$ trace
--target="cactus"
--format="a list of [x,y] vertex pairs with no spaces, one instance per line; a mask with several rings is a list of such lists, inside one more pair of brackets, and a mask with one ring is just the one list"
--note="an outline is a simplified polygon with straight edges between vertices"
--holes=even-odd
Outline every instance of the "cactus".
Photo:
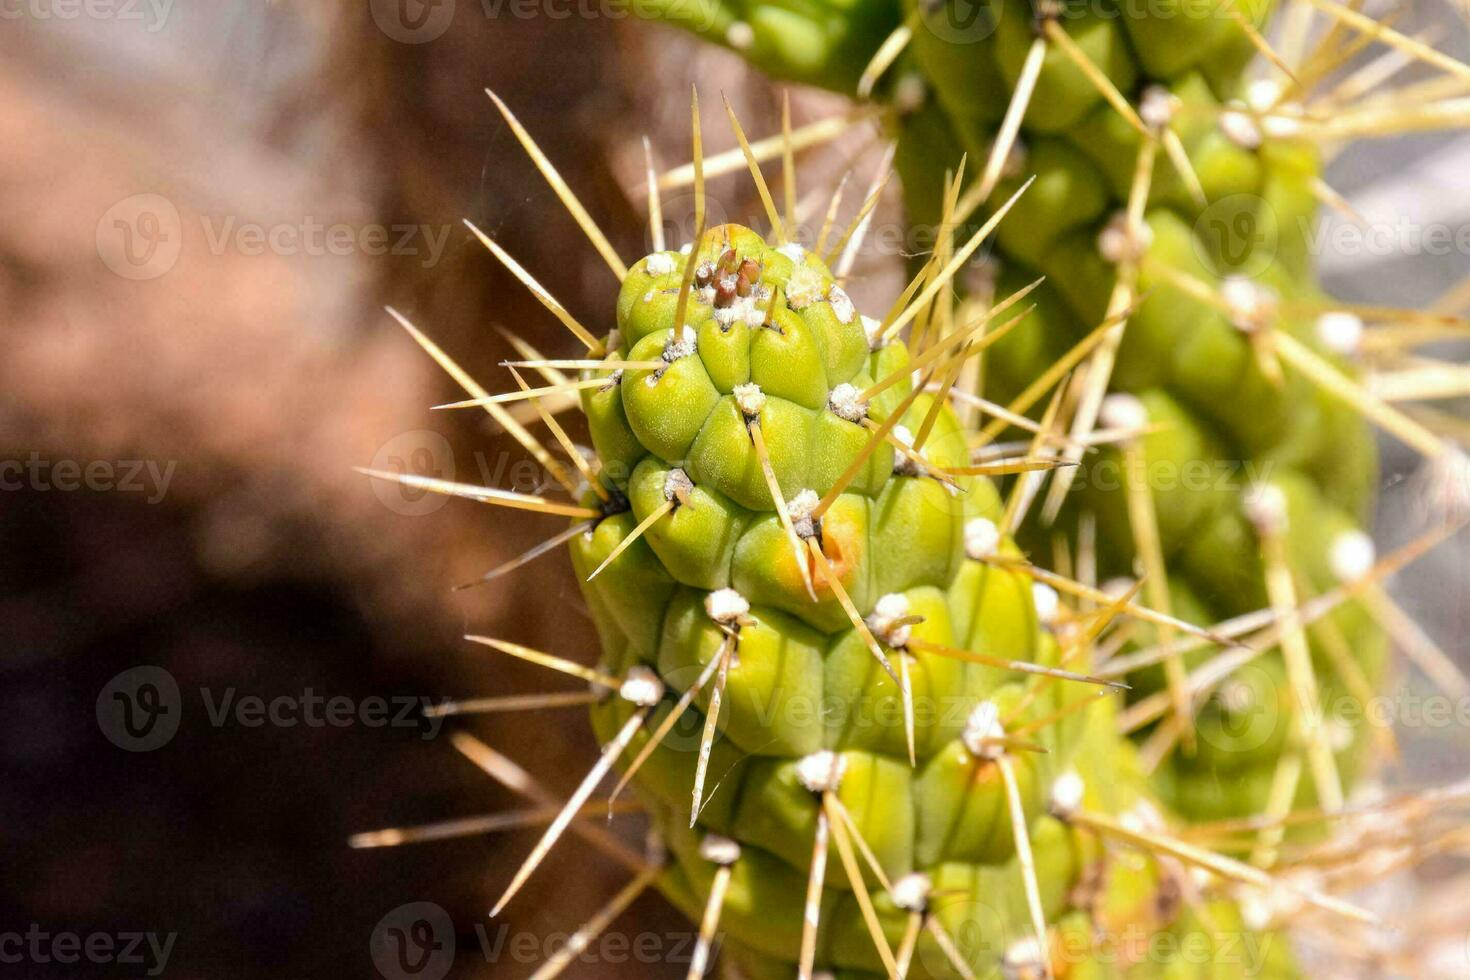
[[[1076,533],[1080,521],[1096,521],[1103,577],[1146,578],[1149,605],[1199,624],[1290,606],[1332,590],[1373,562],[1363,531],[1378,474],[1370,420],[1438,464],[1458,456],[1425,426],[1377,400],[1354,380],[1365,315],[1388,323],[1416,321],[1413,311],[1360,310],[1332,302],[1315,287],[1309,243],[1319,203],[1341,206],[1321,178],[1321,146],[1341,137],[1321,116],[1356,108],[1330,74],[1371,38],[1458,77],[1470,72],[1452,59],[1328,0],[1297,0],[1284,30],[1290,54],[1277,52],[1262,35],[1277,5],[1273,0],[1117,5],[1045,0],[904,0],[885,36],[881,0],[867,0],[840,30],[820,4],[782,13],[810,19],[782,45],[739,27],[763,18],[768,5],[748,2],[719,5],[736,23],[722,39],[779,77],[816,82],[885,103],[910,219],[945,235],[1027,188],[970,285],[979,304],[1046,276],[1033,296],[1035,324],[1001,341],[985,356],[984,394],[1004,405],[1076,343],[1108,327],[1086,359],[1064,429],[1075,440],[1120,423],[1146,425],[1143,435],[1088,455],[1068,447],[1077,472],[1059,472],[1023,547],[1044,554],[1047,524]],[[1129,717],[1160,792],[1179,811],[1200,821],[1318,804],[1338,810],[1364,762],[1369,733],[1359,718],[1339,717],[1329,706],[1363,704],[1383,681],[1387,650],[1382,601],[1344,604],[1222,684],[1199,709],[1190,678],[1216,651],[1180,652],[1172,629],[1142,630],[1137,642],[1157,653],[1148,669],[1130,674],[1136,710]],[[1397,131],[1389,111],[1341,131],[1381,136]],[[1330,28],[1311,48],[1305,26],[1315,14]],[[965,193],[946,207],[946,175],[958,174]],[[867,41],[866,63],[850,60],[857,35]],[[1265,71],[1248,83],[1247,65],[1260,52]],[[1292,724],[1252,723],[1260,714]],[[1463,112],[1437,124],[1462,125]],[[1154,709],[1162,691],[1170,711]]]
[[[976,459],[977,430],[965,424],[946,397],[958,373],[978,352],[1001,344],[1026,314],[994,324],[1030,293],[1022,290],[961,329],[943,285],[1005,217],[1004,208],[914,294],[880,320],[861,315],[818,253],[788,240],[755,161],[750,161],[777,244],[738,224],[704,229],[703,182],[696,182],[697,234],[683,250],[659,249],[627,268],[505,106],[505,116],[621,279],[614,330],[599,338],[576,321],[491,237],[470,229],[587,347],[582,359],[521,362],[555,379],[553,369],[578,368],[581,377],[532,388],[490,396],[404,318],[400,321],[473,397],[533,453],[576,502],[369,471],[416,487],[572,518],[565,541],[604,648],[596,668],[500,639],[470,639],[591,683],[592,723],[605,749],[493,908],[505,908],[613,769],[621,773],[607,812],[629,786],[652,825],[654,846],[641,858],[602,840],[638,876],[586,930],[601,928],[642,889],[655,884],[701,928],[690,977],[702,976],[718,930],[729,977],[960,977],[1294,977],[1290,949],[1250,907],[1278,889],[1305,906],[1362,919],[1365,913],[1306,884],[1179,840],[1119,727],[1118,682],[1091,674],[1098,645],[1126,620],[1209,640],[1214,634],[1133,602],[1138,588],[1114,595],[1039,568],[1024,557],[1011,535],[1025,509],[1027,476],[1055,469],[1047,455]],[[542,399],[577,395],[593,451],[575,445]],[[570,464],[561,464],[504,406],[524,401],[555,434]],[[575,956],[577,940],[536,975],[552,977]],[[1023,476],[1004,497],[991,476]],[[1244,941],[1260,955],[1238,958],[1224,949]],[[437,834],[390,833],[392,843]]]
[[[1072,435],[1082,436],[1113,407],[1158,426],[1138,443],[1153,515],[1130,509],[1127,489],[1097,478],[1125,465],[1110,448],[1081,475],[1072,506],[1096,512],[1108,575],[1154,574],[1151,602],[1196,622],[1214,622],[1271,604],[1261,538],[1279,533],[1286,562],[1314,593],[1336,585],[1330,560],[1335,541],[1355,540],[1377,477],[1369,428],[1354,410],[1262,352],[1259,334],[1276,330],[1320,349],[1315,314],[1329,308],[1311,284],[1306,242],[1319,165],[1313,145],[1234,100],[1241,94],[1243,65],[1254,52],[1244,26],[1218,8],[1195,15],[1130,14],[1111,20],[1062,8],[1042,12],[1039,27],[1018,4],[986,8],[994,32],[973,44],[949,43],[928,30],[915,31],[912,60],[934,85],[932,126],[980,160],[995,141],[1029,49],[1036,52],[1035,86],[1009,166],[1037,174],[1037,186],[999,237],[1000,285],[1047,274],[1044,329],[1029,349],[1018,342],[997,348],[989,377],[1004,398],[1065,344],[1143,295],[1091,369],[1124,395],[1099,403],[1091,387],[1074,414]],[[1241,739],[1201,738],[1160,770],[1159,788],[1179,809],[1199,819],[1263,811],[1286,752],[1300,751],[1312,760],[1295,801],[1339,808],[1364,739],[1362,730],[1334,734],[1347,723],[1328,717],[1249,747]],[[1258,664],[1259,684],[1237,680],[1205,708],[1204,732],[1228,729],[1232,691],[1252,710],[1295,697],[1303,718],[1347,692],[1347,683],[1325,649],[1324,630],[1352,638],[1349,667],[1367,688],[1378,685],[1385,659],[1385,639],[1361,608],[1349,604],[1311,631],[1307,662],[1290,663],[1297,649]],[[1259,489],[1243,478],[1202,490],[1163,486],[1164,476],[1213,460],[1237,460],[1253,469]],[[917,143],[899,151],[900,165],[917,186],[954,151],[936,158],[927,142],[929,122],[914,121]],[[1176,686],[1199,661],[1181,657],[1167,670],[1140,677],[1139,694]],[[979,177],[1003,194],[1018,180],[991,167]],[[1261,22],[1268,4],[1239,4],[1237,13]],[[1262,110],[1281,89],[1267,83],[1254,94]],[[1111,102],[1109,87],[1128,96],[1125,113]],[[1082,64],[1095,66],[1109,81],[1094,84]],[[1138,525],[1153,523],[1149,543]],[[1182,718],[1188,695],[1175,699]]]
[[[683,690],[698,689],[695,704],[719,727],[708,752],[660,747],[645,761],[639,782],[675,857],[668,890],[695,915],[720,863],[738,854],[721,919],[755,957],[797,961],[812,836],[860,834],[890,881],[921,872],[945,890],[986,875],[1018,887],[1008,794],[1016,795],[1029,823],[1037,820],[1049,785],[1072,755],[1078,718],[1049,725],[1032,737],[1048,751],[1005,757],[1005,733],[1063,710],[1086,694],[1085,684],[1006,671],[1006,660],[1034,670],[1057,665],[1062,651],[1038,625],[1026,576],[982,563],[993,554],[1015,554],[997,530],[1003,507],[991,483],[970,474],[963,433],[949,408],[913,385],[907,347],[872,334],[821,261],[799,246],[771,247],[748,229],[725,225],[709,232],[688,262],[676,252],[657,252],[630,268],[619,298],[617,359],[661,366],[623,370],[582,396],[595,448],[607,471],[628,473],[610,514],[572,542],[573,563],[585,587],[614,676],[649,667],[673,690],[646,721],[652,728]],[[833,855],[821,906],[830,928],[822,959],[832,967],[879,969],[845,870]],[[1055,913],[1077,860],[1058,828],[1035,831],[1053,840],[1038,859],[1039,902]],[[621,696],[595,709],[598,735],[612,741],[641,706]],[[682,329],[675,329],[682,274],[695,265]],[[718,776],[718,787],[703,795],[705,765]],[[652,518],[639,541],[608,557]],[[1005,911],[1019,919],[1026,918],[1023,900]],[[639,732],[628,746],[635,753],[650,736]]]
[[[1364,733],[1338,731],[1303,709],[1376,684],[1385,646],[1359,598],[1388,603],[1379,583],[1446,535],[1435,531],[1382,562],[1357,526],[1375,471],[1363,415],[1441,457],[1445,445],[1313,349],[1361,327],[1313,293],[1296,238],[1280,223],[1281,256],[1253,279],[1224,276],[1197,233],[1201,214],[1239,193],[1287,214],[1306,213],[1315,164],[1299,142],[1232,138],[1215,94],[1239,72],[1242,27],[1190,46],[1190,65],[1170,61],[1180,41],[1140,27],[1129,43],[1159,50],[1129,62],[1117,22],[1059,41],[1055,18],[1039,23],[1030,68],[1014,63],[1014,11],[997,18],[989,65],[910,48],[937,95],[904,111],[898,156],[911,209],[950,230],[884,318],[862,316],[827,263],[861,235],[866,206],[833,247],[833,206],[812,248],[796,243],[794,214],[779,215],[748,140],[730,117],[773,229],[768,237],[736,224],[706,229],[697,99],[694,116],[696,235],[680,250],[662,246],[628,268],[506,106],[498,108],[621,283],[613,328],[603,336],[585,328],[490,236],[469,228],[586,348],[581,358],[511,363],[518,390],[491,396],[404,318],[399,320],[472,396],[452,407],[483,407],[543,465],[572,501],[373,471],[375,478],[571,519],[571,526],[487,580],[566,543],[603,648],[595,668],[506,640],[470,639],[585,682],[602,755],[542,835],[490,914],[503,910],[566,831],[575,829],[633,870],[635,880],[535,975],[552,978],[643,889],[655,885],[700,927],[690,978],[705,974],[718,933],[728,977],[1277,977],[1296,976],[1286,940],[1272,929],[1303,908],[1369,922],[1372,917],[1317,887],[1318,868],[1357,867],[1339,852],[1281,854],[1288,827],[1324,828],[1339,816]],[[992,139],[993,105],[963,117],[946,99],[945,78],[974,72],[1049,100],[1027,153],[1039,175],[1025,183],[992,162],[974,183],[941,171],[953,145]],[[1181,467],[1235,450],[1274,470],[1247,486],[1169,489],[1138,475],[1163,461]],[[1100,530],[1061,552],[1077,579],[1034,563],[1022,545],[1044,539],[1026,517],[1048,475],[1054,480],[1043,516]],[[577,819],[588,805],[626,811],[625,788],[650,822],[651,846],[641,856]],[[1174,811],[1199,822],[1246,812],[1253,820],[1198,827],[1249,851],[1249,864],[1174,835]],[[1080,67],[1098,62],[1130,93],[1149,77],[1136,133],[1108,89]],[[992,238],[1001,270],[957,302],[955,278]],[[1029,448],[997,456],[990,446],[1007,425],[1030,431]],[[554,415],[580,406],[592,450],[576,445]],[[988,402],[958,397],[983,354]],[[1251,705],[1268,707],[1264,732],[1234,724]],[[566,462],[527,429],[531,418],[548,426]],[[1152,577],[1098,587],[1099,572]],[[591,795],[616,770],[619,781],[605,802]],[[1114,464],[1122,486],[1103,487],[1097,472]],[[550,384],[533,389],[516,369],[537,370]],[[1020,417],[1052,393],[1038,423]],[[441,832],[366,837],[395,843]],[[1210,124],[1183,125],[1194,103]]]

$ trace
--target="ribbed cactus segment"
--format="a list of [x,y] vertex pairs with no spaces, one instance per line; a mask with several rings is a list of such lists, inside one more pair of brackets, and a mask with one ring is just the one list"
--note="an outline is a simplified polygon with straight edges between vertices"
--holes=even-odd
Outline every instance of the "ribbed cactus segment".
[[[716,866],[700,853],[709,834],[734,840],[742,854],[722,921],[748,945],[780,960],[796,961],[819,796],[803,772],[825,759],[841,773],[835,791],[889,878],[950,867],[1001,876],[1015,849],[1000,779],[965,736],[977,713],[1006,714],[1017,725],[1052,713],[1088,691],[1058,682],[1014,711],[1039,680],[897,644],[916,640],[1038,663],[1056,663],[1058,645],[1037,623],[1028,578],[979,564],[963,551],[966,522],[1000,520],[998,495],[987,481],[957,476],[952,486],[896,465],[893,446],[883,443],[818,520],[810,512],[845,474],[889,414],[902,407],[907,430],[918,431],[933,402],[905,377],[866,403],[856,396],[908,362],[901,342],[871,347],[863,319],[822,262],[798,246],[772,248],[747,229],[729,225],[709,232],[697,257],[683,324],[674,325],[686,255],[659,252],[633,265],[618,304],[618,353],[630,361],[662,360],[664,368],[624,371],[583,395],[597,453],[626,467],[619,489],[629,506],[572,541],[574,564],[584,579],[650,514],[672,503],[672,509],[585,587],[608,652],[604,668],[620,676],[637,663],[655,668],[673,700],[734,640],[711,761],[708,799],[689,827],[701,718],[694,712],[652,753],[637,782],[666,831],[674,862],[669,889],[693,903],[707,891]],[[848,597],[912,686],[915,766],[909,764],[900,687],[873,655],[816,562],[792,548],[750,429],[759,428],[777,487],[804,549],[816,542]],[[879,967],[835,852],[829,858],[824,963]],[[1049,752],[1018,759],[1015,767],[1030,816],[1042,811],[1046,787],[1076,740],[1076,723],[1057,725],[1038,737]],[[961,466],[969,459],[963,432],[945,407],[920,452],[930,466]],[[1076,860],[1065,847],[1046,851],[1051,910],[1061,912]],[[600,733],[610,738],[635,707],[623,699],[609,699],[594,713]],[[890,629],[882,617],[915,620]],[[708,711],[709,689],[695,703]]]
[[[1198,199],[1178,162],[1161,148],[1155,154],[1143,226],[1133,230],[1123,218],[1144,138],[1059,44],[1049,43],[1011,160],[992,200],[1001,200],[1027,174],[1038,179],[1001,229],[993,260],[1002,292],[1045,274],[1039,330],[998,344],[989,366],[990,396],[1005,400],[1107,316],[1120,262],[1136,268],[1138,303],[1126,322],[1109,387],[1136,396],[1153,428],[1140,441],[1141,474],[1152,498],[1175,611],[1194,622],[1215,622],[1269,605],[1259,536],[1245,499],[1259,485],[1281,489],[1289,503],[1283,531],[1292,570],[1313,595],[1339,585],[1329,561],[1333,541],[1364,519],[1377,476],[1373,440],[1362,418],[1294,371],[1272,376],[1253,335],[1268,324],[1331,357],[1311,310],[1322,303],[1312,278],[1308,241],[1318,203],[1310,187],[1320,168],[1314,148],[1281,121],[1256,115],[1281,89],[1269,84],[1244,93],[1241,70],[1255,49],[1228,7],[1190,5],[1104,15],[1080,4],[985,3],[980,26],[961,38],[939,28],[949,7],[913,6],[912,64],[932,85],[933,99],[902,127],[899,158],[907,188],[935,188],[961,153],[986,161],[1029,48],[1048,18],[1103,72],[1154,135],[1177,140],[1204,195]],[[1296,702],[1281,657],[1265,657],[1205,707],[1197,751],[1172,754],[1159,783],[1180,811],[1202,819],[1261,811],[1283,752]],[[1124,485],[1129,476],[1119,452],[1108,449],[1085,461],[1066,511],[1097,513],[1105,575],[1133,576],[1141,570]],[[1387,650],[1382,634],[1361,610],[1349,605],[1310,632],[1321,705],[1339,704],[1351,685],[1328,646],[1344,642],[1361,680],[1376,684]],[[1356,765],[1362,727],[1331,715],[1324,718],[1344,782]],[[911,215],[919,222],[939,220],[936,200],[910,193]],[[1235,3],[1236,11],[1263,26],[1271,3]],[[1164,681],[1159,672],[1136,686],[1139,697],[1154,693]],[[1314,780],[1302,779],[1298,802],[1317,801]],[[1197,293],[1194,283],[1221,297],[1223,305]]]
[[[962,957],[981,975],[1036,945],[1006,781],[1010,778],[1024,814],[1041,910],[1053,922],[1079,911],[1075,888],[1101,859],[1096,842],[1048,814],[1053,785],[1080,759],[1094,781],[1086,799],[1111,813],[1145,798],[1106,776],[1128,755],[1103,704],[1069,713],[1097,690],[1084,683],[993,666],[998,659],[1056,668],[1064,647],[1038,616],[1033,580],[995,560],[1020,554],[998,530],[1004,506],[986,478],[944,473],[970,461],[966,432],[948,407],[917,391],[905,346],[880,340],[820,260],[797,245],[772,247],[746,228],[730,225],[708,231],[695,254],[660,251],[634,264],[624,282],[609,356],[642,365],[613,373],[581,396],[612,500],[585,499],[605,515],[571,542],[571,554],[604,645],[603,672],[621,678],[646,669],[662,683],[661,698],[628,746],[624,761],[641,755],[688,691],[694,704],[648,752],[633,781],[669,852],[662,887],[696,922],[720,869],[728,868],[720,922],[729,937],[727,959],[751,977],[790,976],[800,955],[816,839],[855,833],[890,886],[871,898],[890,947],[900,948],[910,915],[902,896],[913,893],[962,938]],[[846,977],[881,975],[884,968],[837,845],[826,854],[815,964]],[[611,743],[644,703],[611,694],[592,711],[597,733]],[[915,949],[911,978],[960,976],[927,932]],[[717,697],[717,728],[704,756],[700,738]],[[691,820],[702,757],[705,789]],[[865,401],[866,390],[896,375],[895,381]],[[1007,745],[1013,729],[1025,748]]]

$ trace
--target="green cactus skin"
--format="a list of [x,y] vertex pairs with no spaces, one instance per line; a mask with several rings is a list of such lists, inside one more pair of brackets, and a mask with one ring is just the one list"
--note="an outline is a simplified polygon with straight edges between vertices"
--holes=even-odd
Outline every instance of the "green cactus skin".
[[636,8],[639,16],[655,18],[683,27],[713,42],[737,50],[752,63],[773,75],[838,91],[851,91],[876,43],[899,25],[899,11],[895,5],[854,0],[782,0],[778,2],[756,2],[712,0],[641,0]]
[[[1208,204],[1196,205],[1165,153],[1158,154],[1146,222],[1151,233],[1138,288],[1148,296],[1129,319],[1111,387],[1137,395],[1153,420],[1164,427],[1144,438],[1144,453],[1176,608],[1197,622],[1213,622],[1267,605],[1256,533],[1242,505],[1254,479],[1284,490],[1288,503],[1289,554],[1298,575],[1316,593],[1338,582],[1329,561],[1334,542],[1364,518],[1376,478],[1373,441],[1364,422],[1348,408],[1291,373],[1279,388],[1263,375],[1248,338],[1223,312],[1148,271],[1162,265],[1218,286],[1229,275],[1272,291],[1283,303],[1321,299],[1312,284],[1305,237],[1317,205],[1308,185],[1319,163],[1308,144],[1272,138],[1249,128],[1232,138],[1221,113],[1237,95],[1244,61],[1252,53],[1238,24],[1218,11],[1192,16],[1184,6],[1171,18],[1135,14],[1106,19],[1082,12],[1064,14],[1059,23],[1126,96],[1175,106],[1173,123],[1203,186]],[[1101,254],[1098,237],[1126,200],[1141,137],[1057,49],[1049,50],[1022,132],[1025,145],[1020,171],[1040,175],[1031,191],[1001,228],[996,255],[1002,290],[1045,273],[1045,345],[1002,342],[991,358],[992,397],[1005,398],[1102,319],[1112,286],[1112,268]],[[935,86],[930,112],[944,117],[916,127],[920,145],[900,149],[906,186],[938,185],[937,169],[955,153],[933,153],[934,133],[983,160],[1032,35],[1031,13],[1019,4],[994,4],[994,32],[970,45],[949,43],[930,31],[915,31],[913,62]],[[1279,656],[1262,660],[1259,670],[1279,680],[1249,689],[1263,697],[1234,708],[1236,713],[1262,712],[1283,720],[1272,737],[1253,745],[1249,740],[1218,736],[1248,722],[1229,715],[1231,699],[1216,698],[1207,707],[1197,754],[1174,753],[1158,781],[1166,800],[1197,820],[1261,811],[1294,713]],[[1128,575],[1134,570],[1132,537],[1114,451],[1098,454],[1078,481],[1071,508],[1097,512],[1106,574]],[[1360,608],[1344,607],[1322,627],[1347,637],[1362,674],[1375,683],[1384,669],[1386,641]],[[1346,687],[1320,643],[1320,630],[1311,633],[1323,704],[1337,704]],[[1339,741],[1338,765],[1346,783],[1360,763],[1363,734],[1359,727],[1327,721],[1352,736]],[[951,86],[951,79],[988,74],[1002,96],[996,103]],[[1318,345],[1311,319],[1283,317],[1277,327],[1310,344]],[[938,219],[932,202],[909,200],[916,221]],[[1182,476],[1203,461],[1212,474],[1190,489]],[[1259,23],[1269,14],[1269,4],[1237,5]],[[1317,802],[1311,780],[1302,780],[1297,804]],[[1162,677],[1156,673],[1135,686],[1139,694],[1153,693]],[[994,199],[1002,201],[1019,180],[1002,181]],[[1215,461],[1239,468],[1224,484]]]
[[[889,658],[904,658],[915,701],[915,765],[909,763],[899,688],[871,654],[817,568],[812,601],[746,427],[759,425],[782,496],[799,516],[834,485],[872,435],[859,420],[881,424],[902,407],[907,430],[918,432],[933,402],[904,378],[855,410],[849,397],[909,363],[901,342],[871,347],[868,326],[819,260],[797,246],[771,247],[750,230],[728,224],[705,233],[682,329],[673,330],[686,255],[660,252],[636,262],[624,281],[608,348],[624,360],[665,362],[658,370],[630,368],[583,392],[583,406],[613,504],[586,497],[606,515],[571,541],[570,552],[604,647],[601,669],[620,678],[641,667],[663,682],[662,696],[621,760],[625,764],[718,654],[730,629],[736,638],[710,761],[706,799],[691,828],[691,793],[709,686],[637,773],[632,785],[651,813],[670,860],[661,889],[697,922],[717,868],[701,847],[715,839],[740,845],[721,919],[727,963],[750,980],[792,975],[802,932],[803,906],[821,797],[804,778],[814,760],[843,762],[837,794],[890,880],[925,873],[936,891],[935,913],[959,936],[973,970],[987,976],[1031,929],[1002,777],[977,736],[977,719],[1005,717],[1013,728],[1093,696],[1089,685],[1010,672],[907,647],[901,634],[1000,657],[1056,665],[1061,646],[1038,617],[1029,578],[978,560],[980,547],[1016,554],[1010,540],[978,544],[1000,519],[1001,498],[984,478],[958,477],[954,492],[882,447],[806,534],[813,534],[852,601],[885,642]],[[1153,863],[1110,860],[1094,839],[1047,813],[1053,782],[1074,767],[1087,774],[1085,805],[1112,814],[1142,805],[1148,798],[1106,700],[1026,735],[1047,751],[1012,754],[1047,918],[1081,944],[1067,975],[1079,977],[1206,976],[1151,962],[1126,969],[1093,955],[1089,917],[1150,910],[1144,934],[1201,927],[1159,910],[1160,886]],[[826,871],[817,964],[841,977],[867,977],[883,970],[843,867],[833,852]],[[921,451],[930,467],[965,465],[969,457],[965,431],[945,405]],[[626,697],[608,696],[591,712],[598,737],[609,742],[639,707]],[[890,944],[899,945],[908,915],[880,888],[873,897]],[[910,977],[956,976],[927,934]],[[1105,899],[1079,901],[1078,884],[1105,865],[1113,870]],[[671,508],[589,582],[589,577],[642,521],[669,504]],[[906,614],[923,618],[891,631],[873,617]],[[1280,964],[1257,976],[1290,976]]]
[[[1136,395],[1160,428],[1143,440],[1174,608],[1196,623],[1214,622],[1267,605],[1256,532],[1243,510],[1244,495],[1255,481],[1279,486],[1289,502],[1288,552],[1303,588],[1318,593],[1339,584],[1329,559],[1334,544],[1365,521],[1378,475],[1373,438],[1359,415],[1288,370],[1280,387],[1263,374],[1247,335],[1221,311],[1149,271],[1164,266],[1213,285],[1251,283],[1288,304],[1320,303],[1307,243],[1318,204],[1310,188],[1321,167],[1313,146],[1256,122],[1240,99],[1253,46],[1226,5],[1163,2],[1144,7],[1048,3],[1057,23],[1133,104],[1165,108],[1205,191],[1206,205],[1197,204],[1166,153],[1158,152],[1145,220],[1151,233],[1137,288],[1145,298],[1128,320],[1110,388]],[[1062,50],[1049,47],[1022,127],[1016,175],[999,184],[989,204],[1006,201],[1025,176],[1037,178],[998,231],[992,267],[1002,296],[1045,274],[1033,323],[986,352],[986,396],[1004,403],[1104,319],[1115,276],[1098,240],[1126,203],[1142,137],[1104,98]],[[912,40],[887,79],[922,79],[927,96],[914,107],[909,96],[899,117],[897,164],[914,224],[938,227],[944,176],[967,154],[971,176],[982,168],[1036,32],[1041,0],[903,0]],[[1204,820],[1259,811],[1287,741],[1285,723],[1266,740],[1229,736],[1261,714],[1284,719],[1296,712],[1283,684],[1262,684],[1259,676],[1232,689],[1263,695],[1254,702],[1219,696],[1205,707],[1199,751],[1173,753],[1157,778],[1165,798],[1185,816]],[[1134,544],[1114,451],[1088,459],[1058,520],[1066,528],[1084,508],[1097,513],[1104,575],[1136,575]],[[1309,634],[1323,704],[1346,703],[1347,684],[1324,649],[1324,629],[1347,639],[1360,676],[1376,686],[1385,671],[1386,638],[1362,609],[1347,605]],[[1344,784],[1362,764],[1363,725],[1329,716]],[[1282,314],[1276,327],[1324,353],[1312,318]],[[1234,8],[1260,26],[1270,17],[1274,0],[1235,0]],[[1272,653],[1257,663],[1264,676],[1283,676],[1280,655]],[[1159,689],[1158,672],[1135,680],[1140,697]],[[767,60],[761,65],[780,77],[812,78]],[[1304,779],[1296,804],[1317,802],[1311,779]],[[827,65],[820,80],[848,77],[845,66]],[[1044,554],[1044,542],[1023,537],[1021,545]],[[873,53],[884,38],[875,30],[865,35]],[[870,11],[860,21],[871,28],[883,19]]]

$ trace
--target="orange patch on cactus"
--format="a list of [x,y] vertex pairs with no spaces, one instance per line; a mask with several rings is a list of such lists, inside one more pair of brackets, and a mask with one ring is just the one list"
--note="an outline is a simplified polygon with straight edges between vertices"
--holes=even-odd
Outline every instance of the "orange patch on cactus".
[[[821,545],[823,554],[827,557],[840,581],[850,594],[855,584],[856,573],[864,558],[866,533],[864,528],[845,514],[837,511],[829,511],[822,521]],[[808,555],[807,559],[813,582],[818,592],[830,597],[832,593],[831,586],[816,566],[815,559]]]

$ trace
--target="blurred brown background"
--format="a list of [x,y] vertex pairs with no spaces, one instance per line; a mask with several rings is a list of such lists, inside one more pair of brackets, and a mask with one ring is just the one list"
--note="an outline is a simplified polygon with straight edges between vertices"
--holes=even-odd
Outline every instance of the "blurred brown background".
[[[429,413],[460,393],[381,310],[391,301],[491,388],[505,387],[503,324],[552,354],[571,353],[561,328],[468,236],[465,216],[497,237],[583,321],[605,330],[616,284],[520,150],[481,89],[494,86],[542,142],[626,259],[644,252],[637,136],[651,134],[666,165],[688,156],[687,90],[700,81],[712,151],[733,145],[713,97],[724,90],[754,133],[774,130],[780,95],[731,59],[672,32],[601,15],[595,5],[547,0],[536,10],[479,0],[360,0],[338,4],[25,1],[0,8],[0,653],[0,831],[6,855],[0,937],[35,934],[41,951],[3,966],[21,976],[142,975],[157,963],[57,962],[56,936],[172,935],[166,977],[375,977],[369,940],[405,904],[430,901],[446,911],[459,952],[452,976],[528,976],[553,937],[575,928],[624,882],[624,874],[584,845],[569,839],[499,922],[484,913],[535,837],[524,832],[381,850],[349,850],[353,832],[517,808],[521,803],[452,750],[442,728],[413,715],[396,724],[214,721],[210,709],[253,697],[298,708],[314,696],[352,705],[569,688],[565,683],[462,642],[466,631],[502,636],[591,661],[596,641],[560,553],[482,589],[450,591],[559,529],[555,519],[511,516],[459,500],[439,504],[368,483],[352,466],[405,467],[507,487],[521,450],[470,413]],[[467,726],[566,795],[596,751],[579,710],[469,722]],[[616,949],[566,975],[598,978],[684,976],[688,925],[651,895],[621,918],[613,934],[655,951],[651,958]],[[178,686],[176,734],[150,751],[125,751],[108,696],[145,664],[163,668]],[[715,187],[731,219],[756,214],[747,182],[726,177]],[[861,136],[809,164],[817,185],[860,157]],[[800,92],[797,123],[833,112],[836,101]],[[854,293],[885,294],[877,266],[861,275]],[[1387,165],[1355,159],[1362,187]],[[1461,605],[1445,603],[1442,628],[1458,628]],[[516,958],[513,936],[531,937],[532,959]],[[1464,559],[1438,566],[1438,576],[1463,577]],[[635,819],[617,823],[636,842]]]
[[[353,466],[406,466],[509,487],[520,448],[482,426],[483,415],[427,411],[459,393],[381,309],[395,303],[491,388],[507,385],[500,323],[556,354],[571,351],[560,328],[468,235],[465,216],[497,236],[581,319],[603,330],[617,286],[518,147],[482,90],[494,86],[545,144],[625,257],[647,250],[637,197],[640,133],[652,134],[669,163],[687,155],[687,83],[700,75],[763,126],[779,102],[734,62],[660,28],[646,30],[561,2],[532,17],[474,2],[91,4],[31,0],[4,8],[0,45],[0,473],[0,832],[7,857],[0,934],[21,934],[26,950],[2,968],[26,976],[144,975],[158,959],[142,945],[143,966],[118,961],[128,933],[173,934],[164,976],[376,976],[368,947],[379,920],[407,902],[433,901],[450,915],[460,948],[454,976],[528,976],[554,936],[574,929],[623,883],[617,867],[576,841],[564,845],[502,919],[512,936],[532,936],[535,955],[482,952],[475,926],[500,934],[484,913],[534,839],[526,832],[383,850],[350,851],[351,833],[522,806],[452,749],[442,729],[413,715],[396,724],[264,723],[210,709],[255,697],[302,710],[308,698],[346,698],[352,708],[411,699],[564,689],[570,685],[462,642],[465,631],[509,637],[590,661],[596,642],[560,553],[483,589],[450,591],[561,528],[561,522],[375,489]],[[596,752],[581,711],[470,722],[469,727],[566,795]],[[96,715],[114,677],[141,665],[162,666],[179,686],[177,733],[151,751],[124,751]],[[658,897],[643,898],[619,927],[667,952],[689,931]],[[616,953],[568,974],[591,977],[682,976],[686,967]],[[114,937],[115,950],[68,965],[64,934]],[[709,136],[716,149],[731,143],[723,124]],[[803,101],[798,121],[828,108]],[[750,202],[726,195],[732,216]]]

